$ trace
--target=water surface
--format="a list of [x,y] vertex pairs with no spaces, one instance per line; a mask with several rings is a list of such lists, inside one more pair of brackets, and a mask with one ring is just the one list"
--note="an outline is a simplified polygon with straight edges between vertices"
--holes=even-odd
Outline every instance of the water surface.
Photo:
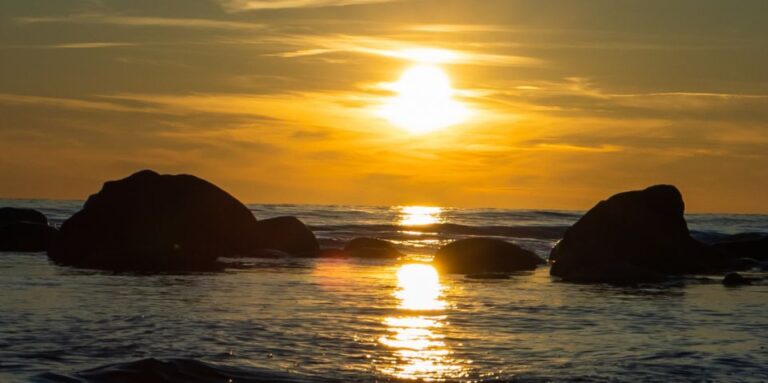
[[[430,256],[439,245],[484,230],[528,236],[499,236],[545,255],[554,242],[549,232],[578,220],[579,212],[441,209],[331,206],[253,205],[254,214],[261,218],[286,214],[297,215],[314,228],[325,244],[332,245],[365,234],[395,240],[410,256],[400,261],[320,259],[249,260],[218,273],[134,275],[57,267],[38,254],[0,253],[0,381],[66,381],[67,377],[99,382],[99,377],[78,372],[116,363],[136,369],[160,369],[172,381],[292,381],[345,381],[358,382],[422,379],[428,381],[705,381],[768,381],[767,283],[739,288],[724,288],[715,277],[703,276],[637,288],[577,285],[553,282],[546,267],[500,280],[473,280],[454,275],[439,275],[429,264]],[[764,232],[768,221],[764,216],[706,216],[688,216],[691,228],[704,238],[741,232]],[[35,205],[59,223],[79,207],[79,202],[43,201],[13,201],[14,205]],[[157,358],[159,365],[135,364],[146,358]],[[543,228],[547,230],[506,230],[510,228]]]

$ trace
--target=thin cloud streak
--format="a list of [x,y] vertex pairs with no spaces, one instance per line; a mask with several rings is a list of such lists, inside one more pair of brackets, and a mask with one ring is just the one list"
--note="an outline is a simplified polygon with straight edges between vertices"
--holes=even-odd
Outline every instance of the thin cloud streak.
[[82,42],[80,43],[71,43],[57,44],[45,46],[46,48],[59,49],[95,49],[102,48],[125,47],[137,46],[141,44],[133,43],[109,42]]
[[401,1],[403,0],[220,0],[221,5],[228,11],[235,12],[283,9],[306,8],[316,8],[371,4]]
[[85,110],[91,110],[115,112],[138,113],[164,113],[164,111],[155,108],[131,107],[108,102],[87,100],[71,98],[64,98],[7,94],[0,93],[0,104],[13,105],[25,105],[47,107],[82,111]]
[[81,14],[61,17],[22,17],[14,19],[21,24],[37,24],[46,23],[69,24],[99,24],[132,27],[165,27],[188,28],[232,30],[259,30],[266,27],[262,24],[211,19],[191,18],[174,18],[152,17],[120,16],[115,16],[95,14]]
[[275,37],[266,40],[279,44],[296,47],[299,49],[263,55],[290,58],[323,55],[331,53],[355,53],[385,57],[409,61],[432,61],[447,64],[481,65],[492,66],[541,66],[547,64],[542,60],[531,57],[503,54],[483,53],[464,50],[439,48],[411,41],[351,35],[294,35]]

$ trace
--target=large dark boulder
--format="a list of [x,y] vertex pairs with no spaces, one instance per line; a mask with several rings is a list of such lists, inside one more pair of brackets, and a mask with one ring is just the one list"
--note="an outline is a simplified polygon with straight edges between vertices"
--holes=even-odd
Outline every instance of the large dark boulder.
[[360,258],[391,259],[396,259],[404,255],[391,243],[384,240],[373,238],[355,238],[346,244],[344,248],[344,253],[346,256]]
[[[564,281],[620,283],[625,278],[627,283],[659,281],[659,275],[682,274],[714,271],[726,268],[726,262],[719,253],[691,238],[684,216],[684,203],[681,193],[672,185],[656,185],[643,190],[620,193],[600,202],[571,227],[566,232],[563,238],[550,253],[551,275],[561,277]],[[625,275],[619,279],[618,274]]]
[[[316,256],[320,249],[318,242],[313,232],[306,227],[300,220],[295,217],[289,216],[284,216],[257,221],[253,247],[256,250],[261,250],[266,249],[277,250],[294,255],[305,256]],[[250,255],[256,255],[260,252],[256,251]]]
[[455,241],[439,249],[433,261],[435,265],[440,271],[445,273],[468,274],[493,273],[532,270],[544,263],[542,259],[532,252],[521,248],[514,244],[497,239],[487,238],[471,238]]
[[43,225],[48,225],[48,219],[44,214],[36,210],[32,209],[8,207],[0,208],[0,226],[12,223],[26,222],[27,223],[35,223]]
[[594,265],[591,267],[579,268],[574,270],[567,274],[566,281],[574,283],[581,283],[585,284],[600,283],[627,286],[633,286],[642,283],[651,283],[662,282],[668,279],[666,275],[641,266],[623,262],[617,262],[615,263],[610,263]]
[[83,208],[62,225],[60,235],[48,253],[49,257],[58,264],[113,270],[143,270],[154,271],[209,270],[217,267],[216,259],[221,256],[232,256],[249,250],[252,234],[257,231],[256,220],[248,208],[226,192],[205,180],[189,175],[160,175],[154,171],[144,170],[121,180],[106,182],[101,190],[88,199]]
[[741,238],[739,237],[717,243],[713,245],[713,248],[720,252],[730,259],[747,258],[763,261],[768,261],[768,236],[763,236],[758,238],[752,237]]
[[0,225],[0,251],[29,252],[40,252],[47,251],[58,233],[56,229],[46,224],[23,222],[15,222]]

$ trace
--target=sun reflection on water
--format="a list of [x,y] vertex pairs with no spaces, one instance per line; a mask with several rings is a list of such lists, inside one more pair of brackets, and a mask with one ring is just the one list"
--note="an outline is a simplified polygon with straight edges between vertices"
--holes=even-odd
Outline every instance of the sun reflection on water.
[[400,308],[407,310],[439,310],[445,308],[445,302],[440,299],[442,287],[440,283],[438,274],[433,266],[422,264],[409,264],[401,267],[397,272],[398,288],[394,295],[400,300]]
[[415,226],[435,224],[440,223],[444,221],[442,215],[443,209],[439,207],[417,206],[402,206],[398,208],[399,210],[398,223],[403,226]]
[[394,294],[399,301],[400,315],[386,317],[383,322],[387,327],[389,334],[381,337],[379,342],[392,350],[394,361],[381,369],[385,374],[402,379],[434,380],[461,377],[465,369],[451,358],[451,352],[444,340],[444,336],[440,330],[446,326],[446,317],[443,312],[447,305],[442,296],[442,288],[437,271],[431,265],[421,264],[408,264],[400,267],[397,273],[397,289]]

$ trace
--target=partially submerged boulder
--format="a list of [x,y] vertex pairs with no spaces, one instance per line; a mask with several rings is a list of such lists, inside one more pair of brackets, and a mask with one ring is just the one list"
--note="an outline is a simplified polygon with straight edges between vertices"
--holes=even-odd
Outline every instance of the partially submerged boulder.
[[582,218],[566,231],[564,237],[553,249],[549,258],[552,265],[550,273],[566,281],[622,283],[654,282],[659,280],[659,275],[681,274],[713,271],[725,268],[727,263],[718,253],[690,236],[684,216],[684,203],[681,193],[672,185],[656,185],[643,190],[620,193],[599,203],[585,214]]
[[61,226],[61,234],[47,254],[57,264],[112,270],[146,270],[150,271],[207,270],[217,268],[216,259],[221,256],[231,256],[247,251],[252,241],[252,234],[257,231],[256,220],[249,209],[225,191],[202,179],[189,175],[162,175],[150,170],[144,170],[121,180],[106,182],[101,190],[87,200],[82,210],[76,213]]
[[256,225],[256,230],[254,236],[253,249],[260,250],[266,249],[277,250],[294,255],[305,256],[316,256],[320,249],[317,239],[311,230],[298,219],[292,216],[286,216],[260,220]]
[[508,272],[532,270],[545,262],[532,252],[521,248],[514,244],[497,239],[489,238],[470,238],[455,241],[439,249],[433,261],[435,265],[441,272],[461,274],[478,274]]
[[23,222],[14,222],[0,225],[0,251],[29,252],[40,252],[47,251],[58,233],[56,229],[46,224]]
[[662,282],[667,279],[666,275],[643,267],[628,263],[620,262],[595,265],[588,268],[579,268],[569,273],[565,279],[567,282],[588,284],[595,283],[601,283],[624,286],[631,286],[643,283],[653,283]]
[[732,272],[725,275],[722,281],[723,286],[732,286],[751,285],[751,279],[746,278],[739,274],[734,272]]
[[22,222],[29,223],[34,223],[44,225],[48,225],[48,219],[44,214],[36,210],[32,209],[9,207],[2,207],[0,210],[0,226],[12,223],[18,223]]
[[373,238],[355,238],[346,244],[344,248],[345,255],[352,257],[365,258],[388,259],[396,259],[404,255],[399,251],[398,251],[392,243],[384,240]]
[[754,259],[760,261],[768,261],[768,236],[748,236],[750,237],[742,238],[736,237],[736,238],[720,242],[713,245],[713,248],[720,252],[730,259],[747,258]]

